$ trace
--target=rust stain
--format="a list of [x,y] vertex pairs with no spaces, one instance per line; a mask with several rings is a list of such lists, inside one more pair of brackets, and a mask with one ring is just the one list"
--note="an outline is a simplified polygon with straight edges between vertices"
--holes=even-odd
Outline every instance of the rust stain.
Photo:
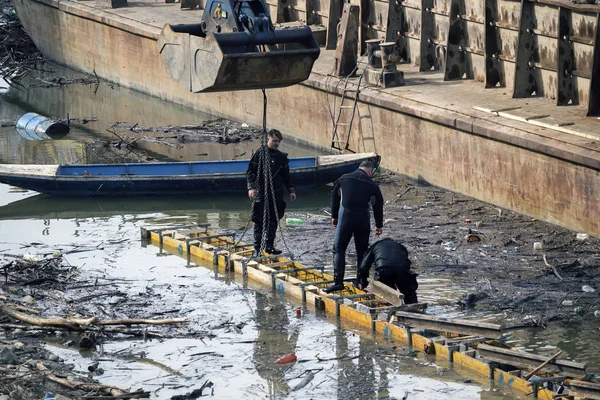
[[575,60],[575,69],[579,72],[591,78],[593,66],[593,51],[588,52],[582,51],[577,53]]
[[590,39],[594,37],[594,23],[590,21],[589,20],[586,24],[586,19],[581,19],[577,25],[575,29],[575,35],[590,38]]
[[503,17],[500,20],[500,22],[504,22],[509,20],[508,12],[507,10],[503,10],[501,14],[499,14]]
[[556,68],[557,62],[557,54],[555,50],[547,47],[541,47],[538,51],[539,61],[544,68]]

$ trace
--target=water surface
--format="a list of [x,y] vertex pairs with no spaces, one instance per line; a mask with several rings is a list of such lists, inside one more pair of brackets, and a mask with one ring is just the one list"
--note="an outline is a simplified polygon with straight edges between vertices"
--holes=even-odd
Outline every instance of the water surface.
[[[410,399],[459,399],[504,398],[484,377],[468,376],[472,383],[465,383],[466,377],[423,357],[405,357],[402,344],[372,337],[370,332],[356,326],[341,324],[305,309],[301,318],[295,318],[295,308],[301,305],[272,293],[264,286],[245,284],[234,277],[217,276],[207,265],[188,265],[179,257],[162,254],[154,246],[142,247],[139,238],[140,227],[184,225],[209,222],[211,230],[240,229],[247,226],[250,204],[244,193],[234,196],[165,197],[121,199],[88,198],[72,199],[55,198],[0,184],[0,251],[10,253],[34,253],[44,248],[96,247],[91,251],[69,254],[67,260],[90,275],[124,279],[119,288],[135,299],[136,293],[152,290],[158,293],[157,303],[148,308],[149,315],[175,309],[173,316],[187,316],[199,334],[196,338],[157,340],[110,339],[104,344],[101,353],[83,353],[66,346],[60,338],[48,337],[48,348],[84,372],[93,359],[100,358],[105,374],[97,377],[103,383],[134,389],[142,387],[153,392],[153,398],[166,399],[198,388],[207,380],[213,381],[215,398],[401,398],[408,392]],[[153,126],[196,124],[212,117],[193,110],[102,82],[97,88],[93,85],[74,85],[51,89],[36,87],[28,90],[0,89],[0,119],[15,120],[28,111],[54,117],[97,118],[95,122],[73,126],[70,134],[63,140],[27,141],[18,136],[13,127],[0,127],[0,163],[85,163],[84,144],[99,139],[114,139],[106,129],[116,122]],[[543,345],[559,346],[571,356],[597,366],[594,335],[557,327],[543,331],[530,330],[512,334],[507,338],[516,346],[550,354],[556,350]],[[503,318],[499,313],[476,313],[457,307],[455,300],[464,294],[447,279],[424,277],[420,279],[419,299],[433,304],[428,312],[448,316],[492,321]],[[182,150],[151,143],[143,145],[151,155],[165,159],[189,161],[215,159],[248,158],[259,143],[249,142],[232,145],[201,143],[188,145]],[[329,205],[329,187],[299,194],[301,200],[288,204],[288,212],[320,212]],[[288,141],[283,141],[282,148],[292,156],[317,155],[315,150]],[[285,366],[274,366],[273,360],[292,351],[297,354],[299,362]],[[83,74],[52,64],[57,75],[79,78]],[[293,390],[310,372],[315,376],[303,389]],[[33,73],[24,84],[39,83]],[[232,322],[243,327],[236,330],[223,322]],[[202,336],[207,333],[215,334],[212,340]],[[42,243],[37,247],[26,246],[34,242]]]

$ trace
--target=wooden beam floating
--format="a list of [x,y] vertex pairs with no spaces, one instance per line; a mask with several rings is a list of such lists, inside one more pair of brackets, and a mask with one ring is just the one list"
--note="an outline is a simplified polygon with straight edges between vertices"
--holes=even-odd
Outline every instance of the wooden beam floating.
[[439,331],[478,336],[496,339],[502,337],[502,326],[500,325],[474,321],[451,319],[446,318],[407,312],[396,312],[395,315],[400,323],[413,327]]
[[[487,360],[511,365],[523,369],[535,368],[548,359],[546,357],[521,351],[497,347],[484,344],[476,346],[480,356]],[[582,377],[586,376],[586,364],[576,362],[557,358],[543,368],[545,372],[559,373],[566,376],[573,377]]]
[[577,394],[581,394],[583,397],[593,399],[600,399],[600,383],[592,382],[571,380],[569,384],[571,391],[577,392]]
[[369,284],[366,289],[366,291],[380,297],[394,306],[400,306],[404,304],[403,299],[404,297],[399,291],[379,282],[369,278],[368,280]]

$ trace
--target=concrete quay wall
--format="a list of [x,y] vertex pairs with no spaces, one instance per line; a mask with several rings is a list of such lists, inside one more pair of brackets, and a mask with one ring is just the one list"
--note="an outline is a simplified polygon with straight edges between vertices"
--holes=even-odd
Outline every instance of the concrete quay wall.
[[[366,89],[361,95],[350,147],[355,151],[377,151],[382,157],[384,167],[420,180],[543,220],[600,237],[600,158],[597,153],[558,140],[544,139],[530,133],[439,108]],[[203,94],[194,94],[186,91],[170,78],[160,58],[156,43],[160,32],[159,28],[68,0],[12,0],[22,23],[42,53],[58,62],[133,89],[195,109],[256,125],[262,125],[262,95],[259,90]],[[314,72],[305,83],[288,88],[268,90],[268,125],[294,137],[318,147],[329,148],[331,141],[331,98],[339,92],[339,81]]]

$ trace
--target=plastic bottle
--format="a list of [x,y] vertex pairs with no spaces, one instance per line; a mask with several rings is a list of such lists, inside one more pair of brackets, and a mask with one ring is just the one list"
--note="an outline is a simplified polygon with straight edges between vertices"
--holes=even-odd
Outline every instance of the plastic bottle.
[[288,217],[290,218],[286,218],[286,224],[289,225],[301,225],[304,223],[304,219],[300,218],[296,218]]
[[291,353],[287,355],[281,357],[274,362],[277,364],[285,364],[296,361],[297,359],[296,355],[295,353]]

